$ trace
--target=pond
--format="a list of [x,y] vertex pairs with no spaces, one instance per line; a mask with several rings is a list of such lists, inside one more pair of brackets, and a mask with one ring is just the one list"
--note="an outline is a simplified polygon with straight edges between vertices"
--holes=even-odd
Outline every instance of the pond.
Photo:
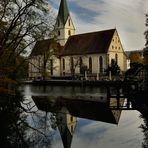
[[[145,124],[143,120],[144,119],[140,117],[141,113],[135,110],[117,111],[112,111],[105,105],[104,101],[88,100],[88,96],[91,96],[91,98],[97,98],[97,96],[106,97],[106,91],[104,88],[90,87],[73,87],[51,86],[42,87],[44,86],[37,86],[25,85],[20,88],[21,92],[26,100],[29,104],[28,108],[30,107],[32,111],[35,111],[38,115],[33,114],[28,116],[28,122],[31,126],[36,127],[37,122],[40,122],[39,115],[46,118],[46,126],[44,125],[44,130],[48,136],[50,134],[50,147],[55,148],[87,148],[85,147],[94,148],[98,147],[103,148],[112,148],[116,147],[121,148],[138,148],[142,147],[142,143],[145,142],[145,137],[140,126]],[[75,100],[73,97],[83,96],[82,99]],[[48,131],[45,127],[49,126]],[[50,120],[54,121],[52,126],[52,124]],[[40,147],[39,145],[35,147]]]

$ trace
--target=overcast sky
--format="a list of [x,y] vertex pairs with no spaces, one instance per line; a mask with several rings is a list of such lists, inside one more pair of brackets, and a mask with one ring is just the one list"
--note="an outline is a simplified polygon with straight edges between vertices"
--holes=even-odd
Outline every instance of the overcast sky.
[[[138,50],[143,48],[145,43],[144,32],[146,30],[145,23],[145,15],[147,11],[148,13],[148,0],[67,0],[68,5],[69,9],[74,25],[76,29],[76,34],[90,32],[97,31],[114,28],[117,28],[121,41],[125,50]],[[53,2],[51,4],[56,14],[57,14],[58,8],[59,8],[60,0],[49,0]]]

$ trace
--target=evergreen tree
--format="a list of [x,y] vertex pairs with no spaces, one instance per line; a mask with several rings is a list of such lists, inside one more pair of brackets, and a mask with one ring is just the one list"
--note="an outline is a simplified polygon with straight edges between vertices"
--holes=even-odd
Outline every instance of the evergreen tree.
[[116,76],[120,74],[120,68],[117,63],[113,58],[111,61],[111,65],[109,66],[108,67],[106,71],[108,76],[109,74],[110,71],[112,76]]

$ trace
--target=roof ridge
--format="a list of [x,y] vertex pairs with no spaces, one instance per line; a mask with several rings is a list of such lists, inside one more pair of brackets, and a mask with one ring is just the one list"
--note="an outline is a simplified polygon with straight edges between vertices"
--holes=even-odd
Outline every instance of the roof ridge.
[[117,29],[114,28],[112,29],[103,30],[91,32],[76,34],[71,36],[70,37],[82,35],[86,35],[89,34],[87,35],[92,34],[101,32],[105,32],[113,30],[115,31]]

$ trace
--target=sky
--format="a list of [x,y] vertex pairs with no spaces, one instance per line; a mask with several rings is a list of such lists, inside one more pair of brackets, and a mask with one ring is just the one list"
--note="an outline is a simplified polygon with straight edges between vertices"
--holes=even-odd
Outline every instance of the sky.
[[[146,30],[145,23],[145,15],[147,11],[148,13],[148,0],[67,0],[68,5],[70,13],[71,16],[76,30],[76,34],[91,32],[109,29],[116,28],[117,30],[123,46],[124,50],[139,50],[144,48],[145,44],[145,40],[144,31]],[[51,0],[50,4],[55,14],[57,14],[60,2],[60,0]]]

